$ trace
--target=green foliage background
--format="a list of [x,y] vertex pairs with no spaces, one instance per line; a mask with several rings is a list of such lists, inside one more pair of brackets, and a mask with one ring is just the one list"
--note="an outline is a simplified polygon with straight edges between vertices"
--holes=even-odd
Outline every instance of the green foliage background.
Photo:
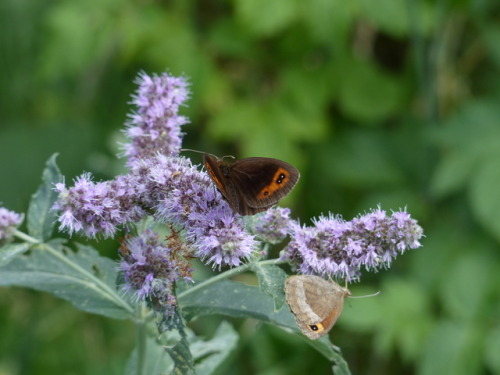
[[[173,0],[169,1],[95,0],[3,0],[0,4],[0,200],[7,208],[23,212],[39,183],[43,165],[52,153],[60,152],[58,162],[68,181],[86,169],[104,180],[122,171],[122,161],[115,158],[137,72],[184,74],[191,82],[192,96],[183,113],[191,118],[183,146],[222,155],[278,157],[297,166],[303,175],[297,189],[281,204],[291,206],[303,222],[328,211],[348,219],[379,204],[386,210],[406,207],[425,229],[424,247],[399,258],[391,269],[375,275],[364,275],[360,284],[352,287],[354,296],[381,289],[380,297],[352,301],[331,334],[355,374],[500,374],[500,53],[500,4],[494,0],[429,1],[403,0],[265,0]],[[133,326],[78,312],[69,304],[44,294],[18,288],[0,290],[0,374],[121,374],[134,343]],[[296,336],[248,321],[235,321],[241,336],[238,349],[220,374],[276,374],[329,373],[329,363]],[[208,335],[214,332],[216,318],[204,318],[191,325],[195,331]],[[116,245],[107,241],[107,254],[115,257]]]

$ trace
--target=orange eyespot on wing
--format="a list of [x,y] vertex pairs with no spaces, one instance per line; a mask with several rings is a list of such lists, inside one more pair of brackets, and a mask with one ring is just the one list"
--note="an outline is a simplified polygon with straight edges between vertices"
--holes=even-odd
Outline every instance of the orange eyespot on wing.
[[290,173],[286,170],[282,168],[278,168],[273,177],[270,184],[261,189],[257,196],[259,200],[267,198],[274,194],[275,192],[285,187],[289,179]]

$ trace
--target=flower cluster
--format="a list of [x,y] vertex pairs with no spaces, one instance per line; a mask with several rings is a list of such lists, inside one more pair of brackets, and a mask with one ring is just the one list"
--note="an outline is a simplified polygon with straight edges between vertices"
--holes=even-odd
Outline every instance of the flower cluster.
[[105,237],[112,237],[121,225],[138,222],[147,213],[153,215],[158,221],[171,224],[183,231],[185,240],[195,250],[194,255],[214,266],[238,265],[250,256],[257,244],[252,235],[246,232],[242,218],[233,212],[204,172],[197,170],[188,159],[177,156],[181,143],[180,126],[188,121],[178,114],[179,107],[188,97],[186,80],[166,75],[150,77],[142,73],[138,79],[139,88],[132,102],[137,105],[137,110],[131,117],[126,133],[132,141],[125,146],[125,153],[128,158],[129,173],[114,180],[94,183],[88,174],[81,175],[75,182],[73,187],[68,188],[63,184],[55,185],[60,197],[54,206],[59,212],[60,229],[72,234],[78,232],[92,238],[101,235]]
[[125,155],[128,159],[129,166],[138,160],[150,158],[159,153],[166,155],[177,155],[180,150],[182,139],[181,126],[187,123],[187,118],[178,114],[179,107],[188,99],[187,81],[181,77],[174,77],[165,73],[159,76],[151,77],[142,72],[137,80],[139,87],[131,102],[137,106],[136,112],[131,115],[127,124],[126,135],[132,141],[124,146]]
[[8,210],[0,206],[0,244],[10,241],[12,238],[14,230],[20,225],[23,219],[23,216],[13,211]]
[[313,274],[344,279],[350,281],[359,279],[361,266],[369,270],[377,270],[381,267],[389,267],[393,258],[409,249],[415,249],[421,246],[419,241],[423,234],[422,228],[404,211],[394,212],[391,216],[387,216],[386,212],[378,208],[372,212],[349,221],[334,217],[321,217],[314,221],[315,226],[311,227],[300,226],[297,222],[291,227],[291,240],[282,253],[282,259],[286,260],[295,266],[301,274]]
[[87,237],[94,238],[100,233],[105,237],[112,237],[117,230],[118,226],[131,222],[137,221],[144,215],[144,211],[139,205],[139,193],[133,176],[118,176],[115,180],[95,183],[91,179],[90,174],[86,173],[76,179],[73,187],[67,188],[64,183],[56,183],[55,190],[59,193],[59,197],[54,206],[55,209],[61,212],[59,218],[60,230],[65,230],[71,235],[76,232],[83,232]]
[[[68,188],[62,183],[55,185],[60,197],[53,207],[60,212],[60,228],[72,234],[77,232],[93,238],[99,235],[111,238],[122,225],[138,222],[148,215],[170,227],[171,236],[163,243],[154,232],[147,231],[124,242],[120,267],[124,274],[125,288],[135,292],[138,298],[166,306],[174,306],[173,285],[179,279],[190,279],[189,259],[198,257],[214,267],[237,266],[251,257],[259,245],[254,235],[269,244],[280,243],[288,234],[292,238],[280,257],[292,264],[301,273],[343,278],[349,280],[359,279],[360,269],[376,270],[388,266],[399,253],[419,247],[422,230],[406,211],[395,212],[389,217],[381,208],[348,222],[333,216],[317,218],[312,227],[303,226],[291,219],[289,209],[273,208],[248,220],[252,235],[245,228],[245,223],[241,216],[234,212],[206,174],[192,165],[189,159],[178,156],[182,139],[181,127],[188,120],[177,112],[188,96],[187,85],[184,79],[165,75],[151,77],[142,73],[138,79],[139,88],[132,102],[138,107],[130,118],[126,132],[130,142],[124,146],[129,173],[110,181],[94,183],[88,173],[76,179],[74,186]],[[2,222],[2,211],[0,211],[0,240],[9,225]]]
[[191,282],[190,272],[182,272],[187,267],[182,260],[173,250],[165,245],[160,239],[158,234],[150,230],[147,230],[136,237],[130,238],[124,242],[121,249],[122,257],[119,267],[123,272],[125,282],[124,289],[133,292],[135,296],[139,299],[152,302],[168,308],[173,307],[176,301],[174,296],[173,289],[174,283],[181,279]]
[[150,203],[156,201],[155,213],[158,219],[184,228],[186,239],[196,250],[194,255],[214,266],[230,265],[235,266],[239,265],[243,259],[247,259],[256,248],[256,242],[250,234],[246,232],[242,218],[233,212],[229,205],[215,188],[206,173],[200,172],[190,164],[189,160],[181,157],[167,157],[160,155],[155,159],[155,164],[150,167],[147,179],[151,184],[147,190],[154,193],[149,199]]
[[291,220],[290,216],[291,210],[288,208],[274,207],[251,218],[250,229],[255,234],[264,241],[270,244],[277,244],[283,241],[288,235],[290,230]]

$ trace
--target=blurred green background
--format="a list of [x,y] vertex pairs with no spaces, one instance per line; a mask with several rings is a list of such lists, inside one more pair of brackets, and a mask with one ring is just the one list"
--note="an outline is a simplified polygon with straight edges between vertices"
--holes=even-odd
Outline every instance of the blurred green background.
[[[169,1],[95,0],[1,0],[0,5],[0,202],[9,209],[25,212],[30,195],[36,190],[46,158],[58,151],[58,162],[68,183],[83,171],[92,171],[98,179],[106,179],[122,172],[123,161],[116,158],[137,72],[184,74],[191,82],[192,96],[182,112],[190,118],[183,146],[220,155],[278,157],[297,166],[303,176],[296,190],[281,204],[293,207],[293,215],[308,224],[310,218],[329,211],[349,219],[379,204],[388,211],[406,206],[425,229],[424,248],[402,255],[389,270],[363,275],[361,283],[352,287],[354,296],[380,289],[379,297],[350,301],[330,337],[341,348],[354,374],[500,374],[500,2],[493,0],[422,1],[410,0],[173,0]],[[0,375],[35,374],[121,374],[135,341],[134,325],[81,313],[67,303],[44,294],[18,288],[0,289]],[[330,374],[330,364],[301,340],[275,328],[235,319],[241,337],[239,347],[220,374]],[[198,333],[209,335],[218,318],[204,318],[192,325]],[[113,257],[116,245],[108,241],[103,251]],[[198,164],[201,156],[188,154]]]

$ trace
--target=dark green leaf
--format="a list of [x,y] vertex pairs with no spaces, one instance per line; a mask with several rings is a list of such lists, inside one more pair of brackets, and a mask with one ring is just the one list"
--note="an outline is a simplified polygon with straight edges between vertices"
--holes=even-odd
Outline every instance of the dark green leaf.
[[57,194],[54,190],[54,184],[64,181],[55,161],[57,156],[55,153],[47,162],[42,177],[42,183],[36,192],[32,196],[29,207],[27,217],[27,225],[29,234],[34,237],[42,241],[47,240],[51,236],[56,219],[56,212],[51,209],[53,204],[57,198]]
[[212,314],[220,314],[233,317],[252,318],[268,323],[279,326],[285,330],[297,332],[303,340],[313,347],[330,361],[340,364],[344,361],[336,347],[332,345],[327,336],[317,340],[309,340],[299,332],[293,316],[287,307],[283,308],[278,311],[274,311],[274,303],[272,298],[260,290],[260,288],[226,280],[222,280],[191,292],[187,290],[179,294],[178,300],[186,319],[190,320],[196,316]]
[[473,212],[481,224],[498,240],[500,240],[500,196],[498,193],[498,187],[500,184],[500,170],[499,166],[500,158],[500,154],[495,158],[485,161],[482,165],[478,166],[477,176],[472,182],[470,195]]
[[265,293],[273,298],[275,311],[280,310],[285,303],[284,285],[287,275],[281,268],[275,265],[261,265],[258,263],[254,263],[251,267],[258,277],[261,289]]
[[159,330],[162,334],[161,339],[165,341],[170,339],[172,331],[173,331],[179,334],[174,343],[165,342],[164,348],[170,356],[174,363],[174,368],[172,372],[174,374],[194,374],[194,364],[187,337],[185,330],[185,325],[181,315],[180,315],[178,306],[176,307],[173,314],[169,313],[166,318],[160,317]]
[[0,285],[9,285],[22,286],[47,292],[69,301],[76,307],[81,310],[114,318],[127,318],[134,310],[116,289],[115,283],[117,272],[115,263],[111,260],[101,256],[90,246],[79,245],[77,253],[63,247],[64,240],[57,239],[44,244],[34,247],[28,255],[18,256],[6,265],[0,268]]
[[223,321],[220,325],[212,338],[208,341],[198,340],[190,340],[191,344],[190,347],[196,362],[199,361],[195,366],[196,372],[197,375],[210,375],[220,366],[233,350],[235,350],[237,345],[238,335],[231,325],[227,322]]
[[30,244],[26,243],[14,243],[12,244],[8,244],[0,248],[0,267],[4,266],[14,259],[16,256],[25,252],[29,249]]

